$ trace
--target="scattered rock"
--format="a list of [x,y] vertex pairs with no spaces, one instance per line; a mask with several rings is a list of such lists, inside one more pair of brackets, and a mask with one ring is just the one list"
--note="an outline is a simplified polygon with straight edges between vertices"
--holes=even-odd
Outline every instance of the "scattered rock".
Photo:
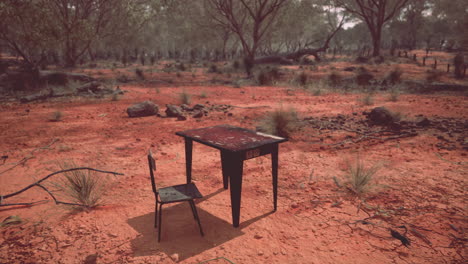
[[183,115],[180,107],[175,105],[167,104],[166,107],[167,109],[165,110],[167,118],[168,117],[178,117]]
[[129,117],[140,117],[156,115],[158,113],[159,109],[158,105],[150,101],[143,101],[145,102],[137,103],[127,108],[127,113]]
[[351,72],[357,69],[355,68],[357,67],[347,67],[343,69],[343,71],[347,71]]
[[292,202],[294,203],[291,203],[291,208],[295,209],[299,207],[299,206],[296,202]]
[[186,111],[193,111],[193,108],[192,108],[186,104],[183,104],[179,107],[183,110]]
[[416,122],[416,125],[419,126],[423,127],[427,127],[431,125],[431,123],[429,119],[425,117],[422,118]]
[[177,115],[177,120],[179,121],[183,121],[187,120],[187,117],[183,115],[179,115],[178,117]]
[[84,263],[85,264],[96,264],[97,262],[98,254],[93,254],[89,255],[85,258]]
[[201,110],[205,108],[206,107],[202,104],[197,104],[192,108],[195,110]]
[[178,262],[179,260],[179,254],[175,253],[170,256],[170,257],[174,262]]
[[255,234],[254,237],[256,239],[262,239],[263,237],[263,236],[259,234]]
[[386,108],[384,107],[377,107],[373,109],[372,110],[367,116],[368,119],[371,123],[379,125],[391,125],[395,120],[393,113]]
[[195,118],[199,118],[203,117],[204,113],[205,112],[200,111],[196,111],[198,112],[194,112],[196,113],[191,117]]

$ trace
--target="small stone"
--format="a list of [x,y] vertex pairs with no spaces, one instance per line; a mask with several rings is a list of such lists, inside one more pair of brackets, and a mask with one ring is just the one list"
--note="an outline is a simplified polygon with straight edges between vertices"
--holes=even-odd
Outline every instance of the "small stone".
[[179,115],[177,118],[178,121],[183,121],[187,120],[187,117],[183,116],[184,115]]
[[263,251],[259,251],[258,254],[258,256],[263,256],[264,254],[264,252]]
[[262,239],[263,237],[263,236],[259,234],[255,234],[254,237],[256,239]]
[[294,203],[291,203],[291,208],[295,209],[299,207],[299,206],[296,202],[292,202]]
[[178,262],[179,260],[179,254],[175,253],[170,256],[170,257],[174,262]]
[[202,111],[198,111],[191,117],[195,118],[199,118],[203,117],[204,113]]
[[230,113],[230,112],[226,115],[230,117],[233,116],[233,113]]

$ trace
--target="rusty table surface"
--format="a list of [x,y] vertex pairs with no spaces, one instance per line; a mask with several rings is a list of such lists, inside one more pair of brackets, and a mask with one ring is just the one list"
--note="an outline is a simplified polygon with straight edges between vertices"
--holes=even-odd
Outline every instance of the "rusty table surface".
[[287,139],[242,128],[229,125],[218,125],[216,126],[208,127],[177,132],[177,135],[192,139],[192,140],[221,150],[225,150],[233,152],[243,151],[257,148],[261,146],[283,142],[287,141]]

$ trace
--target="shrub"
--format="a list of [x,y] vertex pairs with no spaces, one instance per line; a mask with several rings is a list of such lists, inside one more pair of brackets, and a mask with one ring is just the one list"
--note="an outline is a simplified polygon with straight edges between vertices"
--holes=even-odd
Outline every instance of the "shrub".
[[369,85],[374,78],[374,77],[366,68],[362,67],[359,70],[358,74],[356,76],[356,83],[359,85]]
[[208,96],[206,91],[202,91],[200,94],[200,98],[207,98]]
[[390,92],[389,99],[390,100],[388,101],[397,102],[400,94],[399,90],[395,88],[393,88]]
[[176,68],[181,71],[186,71],[187,68],[186,67],[184,63],[178,63],[180,64],[176,64]]
[[267,114],[260,122],[258,129],[263,132],[275,135],[282,137],[288,138],[292,132],[298,128],[298,118],[295,109],[285,110],[281,108]]
[[455,73],[455,77],[460,79],[464,77],[464,57],[462,53],[458,53],[454,58],[453,61],[455,69],[454,71]]
[[260,71],[257,76],[257,83],[260,85],[272,85],[274,81],[279,79],[280,75],[279,69],[275,67],[273,68],[268,68]]
[[232,65],[235,70],[238,70],[240,68],[240,64],[239,61],[235,60],[233,63],[233,65]]
[[358,157],[357,157],[354,164],[348,163],[347,177],[349,181],[350,190],[354,192],[355,194],[360,195],[366,191],[370,189],[371,185],[370,184],[374,176],[378,171],[381,167],[381,164],[375,164],[371,166],[365,166],[364,162]]
[[306,85],[308,80],[308,76],[305,72],[301,72],[297,78],[297,80],[296,80],[299,85],[304,86]]
[[183,89],[182,93],[179,94],[179,99],[181,103],[181,104],[185,104],[190,105],[191,101],[191,95],[184,90]]
[[328,77],[329,84],[333,87],[337,87],[337,86],[341,85],[342,81],[342,76],[338,73],[336,71],[332,71]]
[[254,67],[254,62],[250,59],[246,57],[245,57],[243,61],[244,63],[244,68],[248,76],[251,76],[253,67]]
[[374,103],[373,95],[370,93],[368,93],[361,99],[363,104],[367,106],[373,105]]
[[208,73],[218,73],[219,71],[217,65],[213,64],[211,64],[208,70]]
[[401,82],[401,77],[403,73],[399,67],[395,67],[387,76],[386,79],[388,83],[393,85]]
[[320,88],[316,88],[318,89],[313,90],[312,94],[314,95],[312,96],[320,96],[322,94],[322,90]]
[[53,73],[48,76],[47,80],[46,80],[49,85],[66,86],[68,83],[69,82],[67,74],[62,72],[55,72],[57,73]]
[[52,113],[49,119],[49,121],[56,122],[61,121],[63,116],[63,113],[60,111],[56,111]]
[[[65,178],[57,184],[67,197],[72,200],[72,202],[82,205],[87,208],[93,208],[101,204],[102,200],[102,196],[104,192],[105,188],[105,183],[103,178],[97,176],[94,172],[90,171],[77,170],[64,173]],[[65,163],[61,165],[62,170],[78,167],[73,164]]]
[[440,81],[440,79],[443,75],[443,72],[435,70],[428,70],[426,74],[426,79],[429,83],[430,82]]
[[117,93],[113,93],[111,99],[111,101],[118,101],[120,99],[120,95]]
[[141,68],[136,68],[135,70],[135,74],[138,75],[136,76],[142,80],[146,79],[145,78],[143,70],[139,69]]

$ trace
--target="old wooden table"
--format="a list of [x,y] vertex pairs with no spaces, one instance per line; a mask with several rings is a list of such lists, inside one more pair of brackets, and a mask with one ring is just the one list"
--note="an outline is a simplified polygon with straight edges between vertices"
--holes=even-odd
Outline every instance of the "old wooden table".
[[192,151],[193,141],[221,150],[221,155],[223,182],[224,188],[228,190],[228,181],[231,186],[230,190],[231,200],[233,227],[239,227],[243,166],[243,161],[264,155],[271,154],[272,166],[273,197],[274,211],[276,211],[277,207],[278,158],[279,143],[287,141],[287,139],[257,132],[238,127],[227,125],[218,125],[209,127],[176,132],[176,134],[185,138],[186,171],[187,183],[191,183],[192,157]]

